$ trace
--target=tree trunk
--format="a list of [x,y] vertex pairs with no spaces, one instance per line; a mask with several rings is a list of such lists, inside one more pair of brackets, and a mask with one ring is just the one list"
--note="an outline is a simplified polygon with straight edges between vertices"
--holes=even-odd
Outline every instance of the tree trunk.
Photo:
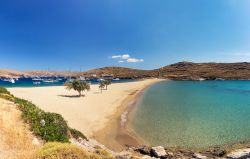
[[81,97],[81,91],[79,91],[79,97]]

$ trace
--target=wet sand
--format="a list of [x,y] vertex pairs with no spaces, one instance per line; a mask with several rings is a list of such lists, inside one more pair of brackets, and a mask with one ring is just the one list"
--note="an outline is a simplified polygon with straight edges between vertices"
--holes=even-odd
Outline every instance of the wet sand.
[[[109,148],[113,150],[118,151],[125,150],[123,149],[127,147],[125,146],[136,146],[141,145],[148,144],[138,136],[136,134],[130,127],[129,124],[131,119],[130,117],[130,113],[136,104],[137,100],[142,94],[145,89],[153,83],[152,83],[147,85],[143,88],[139,90],[136,90],[130,94],[125,98],[121,104],[120,108],[118,109],[116,113],[115,113],[109,117],[109,121],[104,128],[99,130],[94,133],[96,135],[95,138],[100,142]],[[158,82],[163,80],[159,80],[154,82]]]

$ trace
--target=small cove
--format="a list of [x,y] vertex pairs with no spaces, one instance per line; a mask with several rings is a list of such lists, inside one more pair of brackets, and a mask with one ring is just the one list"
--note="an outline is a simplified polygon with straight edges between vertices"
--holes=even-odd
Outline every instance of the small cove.
[[155,84],[146,89],[138,99],[135,107],[130,114],[129,127],[139,136],[144,140],[151,145],[176,146],[180,147],[197,149],[230,144],[246,141],[250,139],[250,81],[175,81],[164,81]]

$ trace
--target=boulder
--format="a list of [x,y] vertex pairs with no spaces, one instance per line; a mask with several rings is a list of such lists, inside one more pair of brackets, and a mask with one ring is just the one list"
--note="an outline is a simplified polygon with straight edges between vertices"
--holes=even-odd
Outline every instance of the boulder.
[[193,156],[194,158],[201,159],[207,159],[207,157],[199,153],[194,153]]
[[226,154],[226,150],[222,149],[216,149],[213,151],[213,155],[220,157],[224,156]]
[[170,158],[174,156],[174,153],[172,152],[168,152],[167,150],[167,156]]
[[206,152],[202,153],[209,157],[222,157],[226,154],[226,150],[222,149],[219,147],[215,147],[214,149],[205,151]]
[[190,157],[194,155],[194,152],[190,150],[182,149],[181,149],[176,153],[179,154],[181,156]]
[[165,147],[159,146],[155,147],[153,147],[151,148],[151,152],[153,155],[154,156],[158,158],[167,158],[167,154],[164,148]]
[[139,152],[141,154],[145,155],[149,155],[150,157],[151,153],[151,148],[146,146],[142,146],[134,148],[134,151]]
[[247,149],[242,149],[236,150],[230,153],[225,157],[228,159],[239,159],[250,158],[250,148],[245,148]]
[[142,159],[157,159],[157,158],[145,155],[140,158]]

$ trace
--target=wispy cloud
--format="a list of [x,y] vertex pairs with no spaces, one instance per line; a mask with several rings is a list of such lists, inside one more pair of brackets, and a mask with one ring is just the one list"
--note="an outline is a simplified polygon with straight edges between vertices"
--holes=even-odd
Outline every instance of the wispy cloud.
[[110,57],[113,59],[121,58],[121,55],[114,55]]
[[124,62],[131,63],[135,63],[144,62],[144,60],[142,59],[134,58],[132,57],[128,54],[123,54],[119,55],[114,55],[110,57],[113,59],[118,59],[118,63],[126,63]]
[[129,59],[130,57],[130,55],[129,54],[125,54],[120,57],[123,59]]
[[143,59],[129,58],[128,57],[127,62],[130,63],[143,62],[145,61]]
[[122,55],[114,55],[110,57],[113,59],[119,59],[117,58],[122,59],[126,59],[130,58],[130,55],[128,54],[124,54]]

